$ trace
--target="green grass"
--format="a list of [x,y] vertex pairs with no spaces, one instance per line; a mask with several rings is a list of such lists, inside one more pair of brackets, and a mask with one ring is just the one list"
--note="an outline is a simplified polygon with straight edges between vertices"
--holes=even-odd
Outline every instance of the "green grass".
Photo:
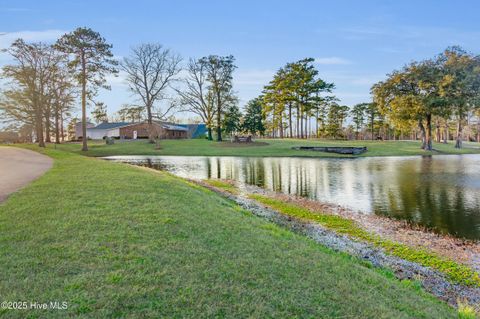
[[206,179],[208,180],[204,180],[204,183],[208,184],[214,187],[227,192],[231,194],[236,195],[239,193],[238,189],[233,185],[227,182],[221,180],[215,179]]
[[455,318],[456,311],[413,286],[403,284],[384,271],[375,270],[355,258],[340,254],[246,212],[233,203],[204,188],[192,185],[168,174],[90,158],[60,151],[46,150],[47,154],[55,159],[53,168],[42,177],[11,197],[0,206],[0,301],[67,301],[69,305],[66,311],[1,310],[0,317],[15,318],[155,318],[166,317],[185,318],[240,317],[341,318]]
[[412,247],[388,240],[383,239],[377,235],[368,232],[359,227],[353,220],[347,219],[340,216],[319,213],[292,203],[287,203],[283,201],[265,196],[252,193],[249,197],[284,214],[301,219],[316,222],[340,234],[348,235],[353,237],[373,244],[378,247],[382,248],[387,252],[393,255],[440,271],[446,274],[452,281],[472,286],[480,287],[480,278],[477,272],[466,266],[447,259],[425,250]]
[[[276,156],[328,157],[334,157],[347,156],[330,153],[292,150],[292,146],[367,146],[368,151],[360,156],[394,156],[415,155],[448,154],[480,153],[480,143],[465,143],[465,148],[459,150],[454,148],[454,144],[434,144],[434,148],[441,152],[426,152],[420,149],[420,142],[402,141],[340,141],[312,140],[280,139],[258,140],[269,144],[264,146],[233,146],[229,143],[220,143],[203,139],[190,139],[188,140],[167,140],[161,141],[161,150],[155,150],[155,144],[151,144],[144,140],[123,142],[116,141],[115,145],[107,145],[102,141],[89,141],[89,152],[81,152],[81,144],[64,144],[56,146],[60,149],[91,156],[128,155],[172,155],[195,156],[257,156],[261,157]],[[53,144],[48,147],[54,148]]]

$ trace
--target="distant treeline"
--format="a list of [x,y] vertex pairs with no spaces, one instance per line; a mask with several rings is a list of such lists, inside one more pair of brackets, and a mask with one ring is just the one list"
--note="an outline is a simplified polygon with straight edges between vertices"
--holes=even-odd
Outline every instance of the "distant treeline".
[[[463,140],[480,140],[480,58],[457,47],[449,48],[437,56],[421,62],[412,62],[372,87],[373,100],[351,106],[342,105],[334,93],[335,85],[321,78],[312,57],[287,64],[278,70],[259,95],[241,107],[233,85],[233,78],[236,67],[234,57],[213,55],[189,59],[185,64],[179,55],[157,43],[147,43],[133,47],[131,53],[120,61],[114,58],[111,45],[98,33],[88,28],[80,28],[62,36],[53,45],[39,42],[28,43],[21,39],[17,40],[6,50],[14,61],[2,68],[2,77],[7,80],[0,93],[0,114],[2,121],[10,124],[7,129],[9,139],[16,135],[20,139],[33,139],[43,146],[45,142],[61,142],[72,135],[76,123],[81,121],[84,137],[88,120],[93,120],[98,123],[115,120],[136,122],[173,119],[176,112],[189,112],[208,125],[208,139],[221,141],[223,134],[234,135],[245,134],[278,138],[388,139],[421,139],[423,149],[431,149],[434,137],[438,142],[454,139],[456,147],[461,147]],[[107,115],[107,105],[97,99],[99,89],[109,89],[108,78],[120,73],[136,100],[135,104],[124,104],[115,114]],[[158,133],[153,128],[149,134],[152,142],[158,139]],[[78,109],[82,112],[80,119],[72,116]],[[91,117],[87,117],[87,106],[91,106]],[[87,139],[83,140],[83,149],[87,151]]]

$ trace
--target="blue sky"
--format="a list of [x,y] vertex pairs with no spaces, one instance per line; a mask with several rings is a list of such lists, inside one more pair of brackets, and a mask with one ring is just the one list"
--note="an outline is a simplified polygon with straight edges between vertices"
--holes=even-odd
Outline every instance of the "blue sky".
[[[259,94],[263,85],[269,81],[275,71],[286,63],[307,57],[314,57],[322,79],[336,84],[335,93],[346,106],[370,100],[369,90],[372,84],[382,79],[389,72],[411,61],[431,57],[451,45],[460,45],[470,51],[480,53],[480,25],[478,21],[479,1],[366,1],[225,1],[147,1],[143,0],[129,1],[24,1],[11,1],[0,1],[0,32],[7,34],[0,36],[0,45],[5,48],[14,38],[21,37],[33,41],[54,41],[58,36],[79,26],[87,26],[101,33],[113,46],[114,53],[118,58],[128,55],[131,46],[144,42],[158,42],[177,52],[186,60],[190,57],[199,57],[210,54],[232,54],[236,57],[237,69],[234,76],[234,84],[243,105],[249,99]],[[102,92],[99,99],[107,104],[110,112],[116,111],[121,104],[134,101],[121,77],[111,79],[112,91]],[[8,62],[8,57],[0,55],[0,66]]]

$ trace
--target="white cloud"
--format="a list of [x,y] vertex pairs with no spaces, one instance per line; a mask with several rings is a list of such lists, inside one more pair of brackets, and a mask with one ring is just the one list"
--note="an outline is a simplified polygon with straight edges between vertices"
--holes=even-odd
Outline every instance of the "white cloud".
[[48,30],[36,31],[32,31],[24,30],[26,31],[6,32],[1,32],[0,39],[0,47],[5,48],[9,46],[12,42],[19,38],[21,38],[28,42],[38,41],[49,42],[53,42],[65,33],[66,31],[55,29],[50,29]]
[[315,63],[325,65],[344,65],[351,64],[351,61],[348,60],[340,57],[321,57],[319,58],[315,58]]
[[[50,43],[55,41],[61,36],[66,33],[66,31],[55,29],[48,29],[50,30],[36,31],[32,31],[24,30],[26,31],[4,32],[0,32],[0,49],[5,49],[9,47],[15,40],[21,38],[28,42],[34,42],[38,41]],[[0,66],[11,62],[10,56],[6,53],[0,53]]]

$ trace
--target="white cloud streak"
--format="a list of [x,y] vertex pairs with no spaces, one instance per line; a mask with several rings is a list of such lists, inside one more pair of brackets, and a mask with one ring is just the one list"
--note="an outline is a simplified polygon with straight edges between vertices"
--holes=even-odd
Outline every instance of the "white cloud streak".
[[38,41],[47,42],[53,42],[66,32],[66,31],[55,29],[48,29],[50,30],[34,31],[28,31],[30,30],[11,32],[0,32],[0,47],[5,48],[9,46],[14,41],[19,38],[23,39],[28,42],[34,42]]

